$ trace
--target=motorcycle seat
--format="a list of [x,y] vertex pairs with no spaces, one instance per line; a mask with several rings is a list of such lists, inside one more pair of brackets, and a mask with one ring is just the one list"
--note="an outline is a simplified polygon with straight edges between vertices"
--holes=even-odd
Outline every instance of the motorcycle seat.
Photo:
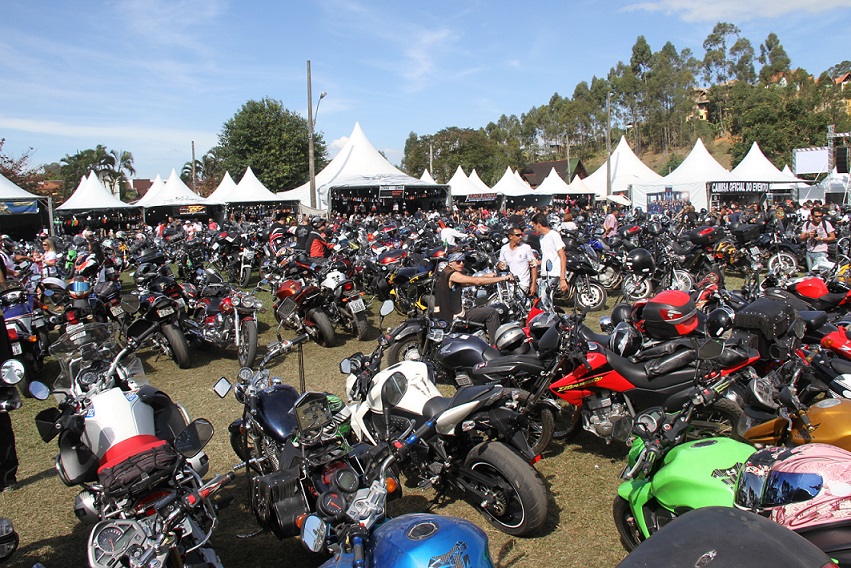
[[840,374],[851,374],[851,362],[846,361],[839,358],[835,357],[830,359],[830,365],[833,370]]
[[825,311],[817,310],[812,310],[810,311],[799,311],[798,315],[806,325],[807,329],[812,331],[821,328],[828,320],[828,315]]
[[584,325],[579,325],[578,330],[580,337],[586,341],[590,341],[595,342],[603,346],[608,346],[610,342],[610,336],[608,335],[600,334],[595,332],[591,329]]
[[460,387],[452,397],[435,397],[426,402],[423,408],[423,415],[427,420],[439,415],[446,410],[481,398],[488,394],[495,389],[500,387],[496,385],[476,385]]
[[634,363],[628,359],[606,350],[607,359],[611,367],[619,374],[637,388],[654,390],[660,389],[678,384],[692,382],[695,376],[695,366],[689,365],[651,378],[645,369],[644,365]]

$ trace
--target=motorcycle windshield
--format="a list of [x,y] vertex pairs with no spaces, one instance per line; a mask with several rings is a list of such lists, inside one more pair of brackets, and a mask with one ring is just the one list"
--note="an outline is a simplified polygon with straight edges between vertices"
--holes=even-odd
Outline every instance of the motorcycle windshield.
[[102,323],[88,323],[63,335],[49,347],[49,353],[56,358],[62,370],[54,383],[54,390],[70,392],[72,387],[71,380],[78,374],[80,370],[89,366],[95,361],[113,361],[122,348],[115,340],[115,326],[112,322]]

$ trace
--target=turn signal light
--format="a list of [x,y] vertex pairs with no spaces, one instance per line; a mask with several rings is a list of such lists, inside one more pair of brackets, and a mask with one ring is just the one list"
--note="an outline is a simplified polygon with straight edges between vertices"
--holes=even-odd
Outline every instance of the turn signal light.
[[396,491],[398,487],[398,485],[397,481],[393,478],[387,478],[386,483],[387,492],[392,493]]
[[296,525],[299,530],[301,530],[304,524],[304,523],[308,516],[308,514],[304,513],[300,515],[299,515],[296,520]]
[[542,456],[539,454],[530,460],[530,464],[534,465],[542,459]]

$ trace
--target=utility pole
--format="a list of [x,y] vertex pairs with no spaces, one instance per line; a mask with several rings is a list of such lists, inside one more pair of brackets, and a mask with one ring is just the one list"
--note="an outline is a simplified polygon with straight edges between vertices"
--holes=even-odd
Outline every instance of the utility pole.
[[607,158],[606,164],[607,184],[607,197],[612,195],[611,178],[611,165],[610,161],[611,157],[611,104],[610,106],[611,98],[611,94],[610,91],[607,95],[606,107],[607,111],[607,125],[606,136]]
[[307,82],[308,116],[308,142],[309,164],[310,194],[310,204],[311,208],[316,209],[317,205],[316,192],[315,169],[314,156],[314,132],[312,102],[311,69],[311,65],[310,60],[307,60]]
[[571,176],[572,172],[571,169],[570,154],[570,150],[569,135],[567,134],[565,135],[566,157],[567,162],[566,167],[566,181],[568,184],[571,183]]
[[433,161],[433,139],[430,135],[429,140],[429,171],[430,175],[434,176]]
[[198,193],[196,186],[196,164],[195,145],[194,141],[195,140],[191,141],[192,167],[192,188],[193,192]]

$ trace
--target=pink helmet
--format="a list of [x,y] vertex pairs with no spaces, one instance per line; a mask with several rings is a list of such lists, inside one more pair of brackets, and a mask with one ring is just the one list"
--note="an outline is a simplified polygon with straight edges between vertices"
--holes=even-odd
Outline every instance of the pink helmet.
[[766,448],[753,454],[741,469],[736,490],[736,506],[769,515],[772,520],[796,531],[821,525],[851,521],[851,453],[835,446],[817,443],[811,443],[792,449],[773,447]]

